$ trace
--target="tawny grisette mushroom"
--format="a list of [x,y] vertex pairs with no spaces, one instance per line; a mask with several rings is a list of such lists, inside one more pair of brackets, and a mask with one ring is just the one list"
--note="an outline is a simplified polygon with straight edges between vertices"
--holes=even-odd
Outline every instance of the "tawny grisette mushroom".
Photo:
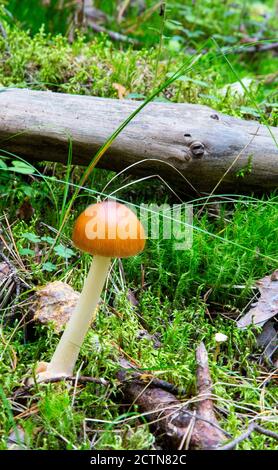
[[106,201],[91,205],[77,218],[74,228],[72,238],[75,246],[82,251],[92,254],[94,257],[76,307],[66,327],[50,363],[46,366],[46,370],[39,373],[38,378],[48,378],[60,376],[71,376],[82,344],[93,317],[107,276],[112,258],[123,258],[136,255],[144,249],[146,238],[143,226],[132,211],[126,206],[113,201]]

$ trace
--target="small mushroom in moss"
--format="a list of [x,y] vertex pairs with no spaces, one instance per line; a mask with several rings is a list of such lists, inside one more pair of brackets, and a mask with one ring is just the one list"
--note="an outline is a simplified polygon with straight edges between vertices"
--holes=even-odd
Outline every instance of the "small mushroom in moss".
[[104,201],[90,206],[77,218],[73,232],[73,242],[77,248],[94,256],[89,272],[83,286],[76,308],[67,324],[63,334],[51,360],[46,369],[37,375],[39,380],[55,377],[73,375],[74,368],[84,339],[89,328],[108,274],[112,258],[124,258],[134,256],[141,252],[144,248],[146,239],[144,228],[134,213],[126,206],[113,201]]
[[228,336],[222,333],[216,333],[214,338],[216,343],[216,346],[214,354],[214,360],[217,361],[218,356],[220,353],[220,345],[228,340]]

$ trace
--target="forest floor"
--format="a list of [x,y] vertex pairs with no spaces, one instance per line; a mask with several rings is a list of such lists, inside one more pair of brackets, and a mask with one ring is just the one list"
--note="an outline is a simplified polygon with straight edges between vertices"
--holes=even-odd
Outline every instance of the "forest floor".
[[[174,189],[156,179],[137,182],[128,175],[117,176],[112,172],[94,169],[85,185],[81,188],[65,225],[64,217],[85,169],[71,165],[71,149],[67,165],[39,163],[34,166],[0,150],[0,259],[14,270],[13,284],[5,278],[0,285],[1,326],[0,357],[0,449],[11,448],[13,439],[23,449],[155,449],[158,444],[147,421],[136,406],[124,407],[120,383],[117,378],[120,355],[132,361],[155,377],[171,383],[184,392],[179,397],[183,404],[196,395],[196,347],[203,340],[209,355],[209,365],[214,387],[213,392],[219,424],[232,438],[239,436],[253,421],[274,432],[277,425],[277,374],[275,370],[275,356],[267,359],[256,344],[261,327],[238,328],[236,320],[247,311],[255,296],[255,282],[277,269],[278,251],[278,197],[276,193],[261,196],[217,193],[213,198],[184,195],[184,201],[193,207],[193,244],[189,250],[176,251],[172,240],[149,240],[144,253],[114,264],[94,323],[81,350],[76,369],[81,375],[106,379],[107,388],[91,382],[73,387],[66,382],[38,384],[22,398],[16,398],[14,394],[39,361],[49,361],[61,336],[51,324],[42,324],[34,320],[31,305],[37,290],[50,282],[63,281],[80,292],[92,258],[76,250],[71,243],[72,225],[78,214],[102,194],[113,194],[130,204],[178,204]],[[135,7],[125,10],[121,19],[113,2],[101,2],[105,16],[104,25],[108,32],[114,31],[132,39],[136,44],[113,40],[105,34],[92,34],[89,29],[79,30],[69,42],[69,28],[63,15],[59,25],[52,24],[42,8],[32,15],[32,2],[6,2],[0,9],[0,86],[28,88],[115,98],[145,99],[185,63],[189,63],[202,50],[202,56],[189,71],[159,93],[156,100],[205,104],[225,113],[245,119],[253,119],[276,127],[278,123],[278,50],[260,51],[261,45],[277,41],[278,25],[274,2],[226,1],[207,0],[190,4],[168,1],[165,9],[153,8],[154,2],[141,2],[146,6],[138,12]],[[278,442],[269,436],[253,432],[237,449],[274,449]],[[215,336],[218,332],[228,336],[218,352]],[[237,176],[244,183],[244,176],[252,167],[243,169]],[[54,242],[63,224],[60,238]]]

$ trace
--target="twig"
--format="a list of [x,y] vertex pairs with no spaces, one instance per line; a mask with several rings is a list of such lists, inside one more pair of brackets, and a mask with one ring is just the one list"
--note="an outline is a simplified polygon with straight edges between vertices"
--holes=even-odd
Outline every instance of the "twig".
[[[62,381],[67,381],[75,383],[75,382],[82,383],[93,383],[101,385],[107,387],[110,383],[105,379],[86,376],[79,376],[78,378],[75,376],[64,376],[60,377],[55,377],[43,380],[38,383],[45,383],[43,384],[52,383],[56,383]],[[25,393],[35,387],[35,384],[30,384],[16,390],[12,398],[16,398],[21,395]]]
[[[119,377],[122,383],[132,381],[142,385],[143,382],[147,382],[145,381],[148,380],[150,381],[149,387],[158,387],[171,393],[175,395],[186,395],[186,390],[178,387],[172,384],[167,381],[159,379],[155,377],[146,370],[138,370],[134,369],[130,363],[126,360],[120,357],[119,362],[121,369],[118,374]],[[127,376],[127,372],[131,373]]]
[[210,374],[208,362],[208,355],[204,344],[202,341],[198,346],[196,350],[197,371],[196,372],[196,383],[198,394],[200,398],[197,404],[197,411],[199,419],[197,420],[195,425],[191,443],[197,449],[214,449],[226,440],[226,434],[220,427],[214,411],[214,406],[212,396],[212,386],[213,386]]
[[250,437],[250,436],[254,431],[272,438],[278,441],[278,434],[273,431],[266,429],[255,423],[251,423],[245,432],[244,432],[239,436],[233,440],[223,446],[218,448],[217,450],[231,450],[235,448],[237,444]]
[[150,381],[149,386],[152,387],[158,387],[175,395],[177,395],[182,396],[186,394],[186,390],[184,389],[180,389],[176,386],[164,380],[159,379],[154,377],[150,374],[146,373],[142,372],[144,373],[138,373],[132,374],[129,378],[125,380],[126,382],[130,381],[137,382],[137,383],[142,385],[142,383],[147,381],[148,380]]
[[178,450],[182,450],[184,449],[188,450],[190,445],[191,440],[193,433],[196,421],[196,411],[194,411],[192,415],[190,423],[188,427],[188,431],[189,432],[185,433],[184,439],[181,442],[180,446],[179,446]]

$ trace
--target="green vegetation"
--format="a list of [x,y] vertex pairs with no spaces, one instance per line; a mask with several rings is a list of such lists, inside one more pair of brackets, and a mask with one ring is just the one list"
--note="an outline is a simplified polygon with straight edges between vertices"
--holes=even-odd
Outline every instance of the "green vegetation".
[[[106,378],[110,385],[106,388],[91,383],[74,389],[65,384],[41,384],[23,400],[12,400],[13,393],[37,361],[50,359],[60,337],[52,327],[33,324],[30,313],[30,302],[35,289],[49,282],[61,279],[80,291],[91,257],[79,253],[72,247],[70,239],[73,221],[80,212],[100,195],[113,176],[112,172],[94,169],[78,195],[59,239],[54,241],[83,172],[81,168],[71,166],[69,148],[69,165],[38,164],[31,166],[15,155],[0,152],[0,213],[1,233],[9,248],[4,250],[26,284],[16,303],[15,317],[7,321],[11,306],[1,310],[0,373],[0,449],[7,449],[9,434],[24,432],[27,449],[154,449],[154,439],[146,422],[135,407],[123,409],[119,384],[116,379],[118,348],[160,378],[186,389],[185,401],[195,394],[195,347],[202,339],[208,349],[221,426],[234,437],[244,431],[252,418],[261,419],[265,427],[274,430],[277,389],[273,381],[264,382],[271,366],[265,363],[259,364],[255,338],[259,329],[238,330],[234,321],[252,299],[254,282],[277,268],[278,250],[278,199],[276,194],[260,197],[218,194],[211,198],[186,199],[194,208],[193,248],[189,250],[175,251],[171,240],[149,240],[144,254],[123,261],[124,276],[118,262],[113,267],[104,301],[100,306],[96,322],[86,338],[77,365],[84,375]],[[118,98],[115,83],[124,86],[127,98],[145,99],[184,64],[190,61],[201,47],[205,52],[193,68],[164,89],[155,99],[205,104],[225,113],[248,119],[258,119],[270,125],[278,125],[277,86],[278,57],[269,52],[250,53],[242,39],[263,37],[265,43],[277,39],[277,21],[274,2],[226,1],[167,2],[166,12],[149,11],[156,2],[146,1],[147,9],[140,13],[136,6],[129,8],[120,24],[116,19],[116,2],[107,1],[95,2],[107,15],[106,29],[125,33],[138,41],[134,46],[114,42],[105,35],[92,34],[91,30],[77,31],[71,44],[67,36],[70,25],[70,12],[63,10],[52,20],[56,2],[52,0],[48,9],[42,6],[34,13],[34,2],[10,0],[0,9],[0,21],[5,34],[0,34],[0,87],[19,87]],[[161,181],[149,180],[121,189],[132,178],[121,175],[112,181],[105,194],[114,194],[122,200],[137,205],[141,203],[179,203],[176,197]],[[253,433],[251,438],[241,443],[239,449],[272,449],[276,442],[268,437]],[[162,346],[156,350],[149,339],[138,340],[138,331],[143,328],[159,337]],[[226,334],[228,338],[216,359],[214,335],[218,332]],[[246,84],[245,79],[251,79],[251,84],[236,94],[228,85],[235,82]],[[140,304],[136,307],[131,305],[127,295],[131,288]],[[237,176],[243,179],[253,162]]]

